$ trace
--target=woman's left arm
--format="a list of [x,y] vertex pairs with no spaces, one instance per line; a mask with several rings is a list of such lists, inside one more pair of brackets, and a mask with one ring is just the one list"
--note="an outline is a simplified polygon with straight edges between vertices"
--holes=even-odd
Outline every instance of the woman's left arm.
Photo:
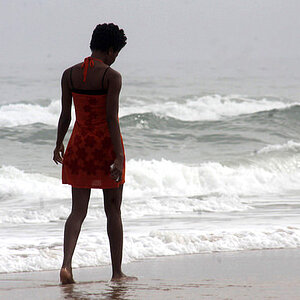
[[72,95],[71,89],[69,85],[68,79],[70,74],[70,69],[66,69],[68,70],[65,70],[62,76],[61,82],[62,96],[61,102],[62,106],[62,108],[58,124],[57,135],[56,148],[55,146],[54,152],[53,159],[56,164],[61,163],[62,163],[62,159],[64,154],[64,148],[63,141],[66,134],[68,130],[71,120]]

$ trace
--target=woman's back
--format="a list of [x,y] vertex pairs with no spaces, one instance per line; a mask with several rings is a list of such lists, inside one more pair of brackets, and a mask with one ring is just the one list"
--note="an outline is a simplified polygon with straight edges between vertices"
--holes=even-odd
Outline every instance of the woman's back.
[[76,115],[76,121],[81,126],[88,126],[90,130],[94,131],[98,129],[94,127],[98,124],[102,124],[106,122],[106,101],[107,89],[104,88],[105,82],[105,76],[109,68],[101,62],[89,57],[85,59],[85,63],[78,64],[70,68],[70,83]]
[[70,68],[70,81],[71,87],[75,89],[86,90],[90,90],[107,89],[107,82],[105,79],[105,74],[110,67],[99,61],[94,58],[81,63],[77,64]]
[[[105,84],[105,75],[110,68],[95,58],[87,57],[83,64],[78,64],[70,68],[69,77],[70,84],[76,115],[76,119],[72,133],[63,160],[62,181],[75,187],[80,188],[114,188],[125,182],[125,159],[123,166],[123,172],[120,181],[116,182],[110,175],[110,166],[113,164],[116,157],[113,147],[107,121],[106,112],[107,89],[104,88]],[[124,152],[123,141],[122,146]]]
[[[126,44],[127,38],[124,33],[117,25],[104,23],[97,25],[93,32],[90,44],[92,55],[80,63],[64,71],[61,82],[62,92],[62,109],[58,124],[57,137],[53,160],[57,163],[62,163],[62,182],[72,186],[72,211],[65,224],[64,239],[64,258],[60,274],[61,284],[73,284],[72,265],[72,258],[82,223],[87,213],[90,196],[91,188],[99,188],[103,189],[105,211],[107,218],[107,229],[110,245],[113,274],[112,280],[131,279],[123,273],[121,268],[123,241],[123,234],[120,210],[122,199],[123,184],[125,180],[125,156],[123,142],[119,126],[118,112],[119,104],[119,95],[122,85],[121,74],[107,66],[113,64],[120,51]],[[64,151],[63,141],[71,121],[72,99],[75,105],[76,119],[66,151]]]

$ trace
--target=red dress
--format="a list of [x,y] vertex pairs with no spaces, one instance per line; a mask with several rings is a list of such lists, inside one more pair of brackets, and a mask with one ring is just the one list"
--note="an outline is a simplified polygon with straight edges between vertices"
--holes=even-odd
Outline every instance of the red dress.
[[[100,189],[116,188],[125,182],[125,156],[122,136],[120,136],[124,155],[123,172],[120,181],[116,182],[110,175],[110,167],[114,162],[115,156],[106,118],[106,101],[107,91],[102,89],[96,90],[82,90],[72,89],[72,95],[75,108],[76,118],[75,124],[63,158],[62,173],[62,183],[71,185],[77,188],[102,188]],[[84,80],[85,82],[88,63],[93,66],[94,61],[90,57],[85,59],[83,64],[84,70]]]

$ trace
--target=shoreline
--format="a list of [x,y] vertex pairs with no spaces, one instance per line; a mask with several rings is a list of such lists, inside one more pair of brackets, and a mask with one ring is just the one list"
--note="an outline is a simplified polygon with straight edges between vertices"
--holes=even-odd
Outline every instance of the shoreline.
[[240,299],[299,299],[300,291],[300,248],[291,249],[272,249],[232,251],[159,257],[123,264],[125,274],[139,277],[138,281],[118,283],[110,282],[111,272],[111,266],[105,266],[73,269],[74,278],[77,284],[63,286],[59,285],[59,270],[15,273],[0,273],[0,298],[13,300],[18,299],[112,299],[124,300],[139,299],[149,299],[153,300],[164,299]]

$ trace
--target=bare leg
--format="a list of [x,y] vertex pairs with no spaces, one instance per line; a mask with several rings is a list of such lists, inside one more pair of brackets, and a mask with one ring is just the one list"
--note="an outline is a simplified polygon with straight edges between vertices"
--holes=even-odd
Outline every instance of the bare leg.
[[121,207],[122,198],[123,184],[119,188],[109,189],[103,189],[104,201],[104,205],[105,211],[107,218],[107,231],[109,239],[112,265],[112,280],[136,279],[138,278],[126,276],[122,271],[121,266],[122,261],[123,239],[123,230],[120,207]]
[[74,283],[71,264],[72,262],[72,258],[76,245],[81,228],[81,226],[85,218],[87,213],[90,196],[90,189],[84,188],[76,188],[72,187],[72,210],[65,224],[64,237],[64,257],[61,271],[60,275],[62,284]]

